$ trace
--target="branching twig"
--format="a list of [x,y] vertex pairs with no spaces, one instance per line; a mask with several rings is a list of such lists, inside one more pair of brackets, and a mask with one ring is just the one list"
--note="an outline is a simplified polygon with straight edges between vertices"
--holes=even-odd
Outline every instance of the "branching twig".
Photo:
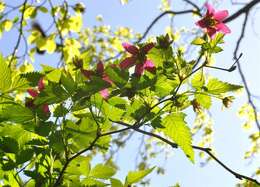
[[223,21],[225,23],[230,22],[236,19],[241,15],[245,13],[248,13],[251,9],[251,8],[260,2],[260,0],[252,0],[251,2],[247,4],[242,8],[240,9],[236,12]]
[[28,0],[25,0],[22,6],[23,6],[22,10],[22,14],[20,22],[19,31],[19,33],[17,41],[13,51],[11,55],[11,59],[9,64],[9,68],[11,66],[13,61],[15,57],[16,51],[17,53],[18,47],[19,47],[23,32],[23,28],[24,14],[26,9],[26,5]]
[[[251,93],[248,85],[244,74],[241,67],[240,63],[237,64],[239,72],[239,73],[241,77],[242,81],[244,85],[248,100],[248,102],[251,106],[253,109],[253,110],[255,121],[259,131],[260,131],[260,124],[257,115],[257,109],[252,99]],[[244,20],[242,27],[242,30],[239,38],[236,44],[236,46],[233,55],[234,55],[234,59],[237,59],[237,56],[239,49],[241,43],[243,38],[244,38],[246,26],[248,20],[248,16],[249,12],[246,12]]]
[[[205,148],[193,145],[192,147],[193,149],[202,151],[206,153],[219,164],[225,169],[237,178],[241,180],[244,179],[248,180],[249,181],[253,182],[259,185],[260,185],[260,184],[257,180],[252,178],[238,173],[231,169],[225,164],[221,161],[212,153],[210,148]],[[118,121],[114,121],[110,120],[113,122],[119,124],[123,126],[128,127],[135,131],[139,132],[139,133],[147,135],[154,138],[158,139],[174,148],[178,148],[178,145],[175,143],[157,134],[150,132],[145,131],[141,129],[133,128],[131,128],[132,126],[126,123]]]

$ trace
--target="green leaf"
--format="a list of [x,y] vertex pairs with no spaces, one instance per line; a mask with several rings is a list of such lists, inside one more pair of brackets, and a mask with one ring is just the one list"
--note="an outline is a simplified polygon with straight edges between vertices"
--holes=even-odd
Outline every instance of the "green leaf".
[[83,186],[92,187],[104,187],[109,185],[101,181],[91,178],[87,178],[85,179],[83,179],[80,183],[85,185]]
[[241,87],[243,86],[231,84],[226,82],[223,82],[215,78],[213,78],[209,80],[207,86],[206,85],[207,89],[207,93],[208,92],[212,94],[216,94],[216,95],[228,92],[235,91],[244,87]]
[[2,55],[0,53],[0,92],[3,92],[8,91],[8,90],[10,87],[12,83],[11,73],[11,69],[9,68]]
[[110,179],[111,185],[111,187],[124,187],[124,186],[120,180],[113,178]]
[[91,79],[91,81],[87,83],[83,86],[82,87],[82,91],[84,91],[80,94],[83,94],[85,96],[89,95],[89,96],[98,92],[99,91],[100,91],[110,86],[110,84],[99,77],[92,76]]
[[0,140],[0,150],[1,150],[7,153],[17,153],[19,150],[19,145],[17,141],[13,138],[9,137],[1,137]]
[[76,176],[74,175],[78,176],[82,175],[87,176],[89,175],[90,167],[90,157],[80,156],[72,160],[67,169],[66,170],[66,175],[69,176]]
[[33,87],[36,86],[37,86],[38,82],[39,81],[42,76],[43,78],[43,74],[42,74],[39,72],[38,72],[34,71],[36,72],[32,72],[21,74],[21,76],[20,74],[21,78],[25,78],[29,83],[29,85]]
[[173,55],[172,48],[170,47],[166,49],[160,49],[153,47],[155,48],[152,48],[149,52],[147,56],[149,59],[153,61],[153,62],[156,66],[157,67],[162,67],[164,62],[167,61],[171,60]]
[[61,84],[63,85],[67,92],[71,94],[72,93],[75,91],[77,86],[70,74],[66,74],[64,71],[61,76]]
[[170,95],[172,90],[177,87],[178,83],[174,81],[167,79],[168,78],[164,76],[160,76],[157,81],[155,85],[153,86],[155,86],[155,90],[156,94],[157,94],[161,97],[166,97],[164,96]]
[[10,121],[18,123],[21,123],[32,120],[34,117],[34,116],[31,110],[27,108],[17,104],[12,104],[14,105],[5,105],[3,109],[1,110],[0,111],[0,121]]
[[59,83],[61,76],[61,70],[57,69],[56,69],[52,71],[46,75],[47,79],[50,81],[57,83]]
[[211,107],[211,97],[205,94],[195,94],[195,98],[197,101],[203,108],[208,109]]
[[144,170],[136,171],[130,171],[127,176],[125,181],[125,185],[123,186],[126,186],[136,183],[140,182],[143,178],[153,171],[155,167],[152,167],[152,168]]
[[90,172],[89,176],[90,176],[101,179],[108,179],[112,177],[116,172],[117,171],[113,168],[109,166],[101,164],[99,164],[95,166]]
[[192,147],[192,139],[190,130],[186,123],[184,119],[185,118],[185,114],[183,113],[172,113],[165,117],[162,122],[162,123],[165,128],[161,130],[178,145],[184,152],[189,159],[193,162],[194,162],[194,151]]
[[203,39],[204,38],[198,37],[196,38],[190,43],[196,45],[201,45],[207,42]]
[[63,117],[64,116],[69,112],[67,108],[65,108],[62,104],[60,105],[59,105],[55,108],[54,113],[54,117]]
[[109,77],[113,82],[114,83],[119,87],[121,88],[122,87],[127,83],[129,78],[129,74],[128,71],[123,71],[118,67],[108,66],[105,71]]
[[83,118],[76,124],[71,121],[66,121],[65,129],[68,136],[71,137],[71,147],[75,152],[82,149],[86,148],[95,138],[97,133],[97,126],[94,120],[91,119],[87,117]]
[[205,78],[203,74],[203,71],[200,71],[193,76],[191,81],[192,87],[198,89],[198,88],[202,88],[203,85],[204,87],[205,82]]

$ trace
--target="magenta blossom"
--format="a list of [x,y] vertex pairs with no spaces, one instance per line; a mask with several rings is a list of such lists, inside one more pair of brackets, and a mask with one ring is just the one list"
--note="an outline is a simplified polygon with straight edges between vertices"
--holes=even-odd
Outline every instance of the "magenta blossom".
[[[91,70],[86,70],[82,69],[81,71],[85,77],[88,77],[86,78],[91,79],[92,76],[95,75],[100,77],[105,81],[110,84],[114,83],[113,82],[104,71],[104,66],[102,62],[99,62],[97,65],[97,67],[95,71]],[[103,98],[106,99],[109,97],[109,93],[107,88],[106,88],[102,90],[101,89],[100,93]]]
[[195,24],[199,26],[202,28],[206,29],[206,31],[210,37],[214,36],[216,32],[221,32],[225,34],[232,32],[230,30],[223,22],[228,15],[228,11],[227,10],[215,11],[215,9],[209,3],[205,3],[206,9],[207,7],[207,12],[205,16]]
[[[43,80],[43,78],[41,78],[38,82],[38,86],[37,86],[38,88],[37,89],[33,89],[31,88],[26,91],[30,94],[28,95],[31,95],[33,98],[34,99],[28,102],[30,103],[27,103],[27,106],[33,107],[33,105],[34,107],[33,102],[36,97],[38,97],[39,93],[43,90],[44,90],[45,86]],[[42,107],[42,111],[46,114],[50,113],[48,104],[43,104]]]
[[127,69],[135,65],[135,74],[139,76],[140,76],[143,74],[144,70],[146,70],[152,73],[155,73],[156,69],[156,68],[152,61],[147,59],[146,55],[154,46],[154,44],[153,43],[149,43],[144,46],[140,48],[138,48],[135,46],[128,43],[123,43],[122,45],[126,51],[132,55],[133,56],[128,57],[122,61],[119,65],[121,69]]

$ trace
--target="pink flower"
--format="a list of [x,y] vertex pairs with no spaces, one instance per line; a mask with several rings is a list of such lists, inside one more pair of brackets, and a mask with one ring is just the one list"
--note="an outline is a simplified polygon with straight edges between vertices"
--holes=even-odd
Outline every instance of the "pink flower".
[[144,46],[140,48],[138,48],[135,46],[128,43],[123,43],[122,45],[126,51],[132,55],[133,56],[128,57],[122,61],[119,65],[121,69],[127,69],[135,65],[135,74],[138,74],[136,75],[140,76],[143,74],[144,70],[146,70],[152,73],[155,73],[156,69],[156,68],[152,61],[147,59],[146,55],[154,46],[154,44],[153,43],[149,43]]
[[228,11],[227,10],[215,11],[215,9],[209,3],[205,3],[206,9],[207,7],[207,12],[205,16],[202,19],[197,22],[196,21],[196,25],[200,26],[201,28],[205,28],[206,30],[206,31],[210,37],[214,36],[216,32],[221,32],[225,34],[230,33],[231,31],[223,22],[228,15]]
[[[102,62],[99,62],[97,65],[96,69],[95,71],[91,70],[86,70],[82,69],[81,71],[86,78],[91,79],[92,76],[95,75],[100,77],[105,81],[110,84],[114,83],[113,82],[105,72],[104,70],[104,66]],[[109,95],[108,89],[106,88],[100,91],[101,96],[105,99],[107,99]]]
[[[43,78],[41,78],[38,82],[38,89],[33,89],[31,88],[26,91],[34,98],[34,99],[27,101],[30,103],[26,103],[26,106],[33,107],[34,107],[34,106],[33,102],[36,97],[38,97],[39,93],[43,90],[44,90],[45,86],[43,80]],[[42,110],[45,114],[49,114],[50,113],[49,108],[47,104],[43,104],[42,106]]]

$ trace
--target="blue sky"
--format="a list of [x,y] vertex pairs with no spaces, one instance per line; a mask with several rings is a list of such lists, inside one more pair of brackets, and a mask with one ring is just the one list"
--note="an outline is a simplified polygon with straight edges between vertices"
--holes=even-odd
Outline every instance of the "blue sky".
[[[210,110],[214,120],[214,146],[218,157],[231,168],[238,172],[249,176],[257,166],[259,166],[260,161],[259,157],[250,165],[248,160],[243,160],[244,151],[248,149],[250,144],[248,138],[249,132],[245,132],[241,128],[243,121],[237,117],[237,109],[244,103],[248,101],[243,93],[236,100],[233,104],[231,109],[222,110],[222,106],[219,102],[215,102],[214,107]],[[213,161],[204,167],[200,167],[200,159],[196,154],[196,161],[194,165],[185,157],[181,150],[172,150],[173,156],[169,158],[165,164],[166,171],[166,175],[158,175],[152,174],[151,187],[166,187],[179,182],[182,187],[228,187],[233,186],[239,181],[215,162]],[[104,18],[104,23],[111,25],[112,29],[118,26],[127,26],[138,32],[142,33],[150,23],[160,12],[158,8],[161,0],[130,0],[129,4],[124,6],[120,5],[119,0],[85,0],[86,10],[84,21],[85,26],[92,26],[96,24],[95,16],[102,14]],[[240,52],[244,54],[241,60],[241,64],[243,68],[251,90],[254,95],[260,95],[259,78],[260,63],[258,62],[260,58],[260,40],[258,36],[253,33],[252,20],[260,20],[260,13],[253,13],[250,16],[246,33],[246,37],[243,41]],[[217,65],[220,66],[228,67],[233,63],[232,58],[236,40],[239,36],[242,21],[242,17],[228,24],[233,33],[225,37],[225,42],[224,50],[221,54],[217,55]],[[134,163],[136,155],[137,145],[136,141],[140,141],[140,136],[136,135],[129,142],[126,147],[119,155],[117,159],[120,169],[118,176],[123,179],[128,170],[133,170],[135,165]],[[7,54],[11,51],[15,43],[15,33],[5,34],[0,41],[0,50]],[[237,71],[230,73],[215,71],[209,71],[222,80],[240,84],[241,82]],[[196,27],[192,24],[196,21],[190,15],[175,18],[175,29],[182,27]],[[167,16],[160,20],[156,26],[152,29],[151,34],[162,34],[166,25],[170,23]],[[218,5],[218,9],[228,9],[230,13],[235,12],[241,6],[231,6],[228,1],[224,1]],[[172,10],[179,10],[186,6],[179,0],[172,0]],[[157,164],[162,165],[164,158],[164,152],[160,156],[152,161],[153,165]],[[55,56],[50,58],[40,57],[39,63],[45,63],[57,59]],[[11,1],[9,0],[10,4],[20,3],[22,1]],[[254,28],[260,28],[260,23],[255,23]],[[40,22],[45,23],[50,20],[40,19]],[[259,108],[259,100],[254,100]],[[187,122],[192,125],[192,119]]]

